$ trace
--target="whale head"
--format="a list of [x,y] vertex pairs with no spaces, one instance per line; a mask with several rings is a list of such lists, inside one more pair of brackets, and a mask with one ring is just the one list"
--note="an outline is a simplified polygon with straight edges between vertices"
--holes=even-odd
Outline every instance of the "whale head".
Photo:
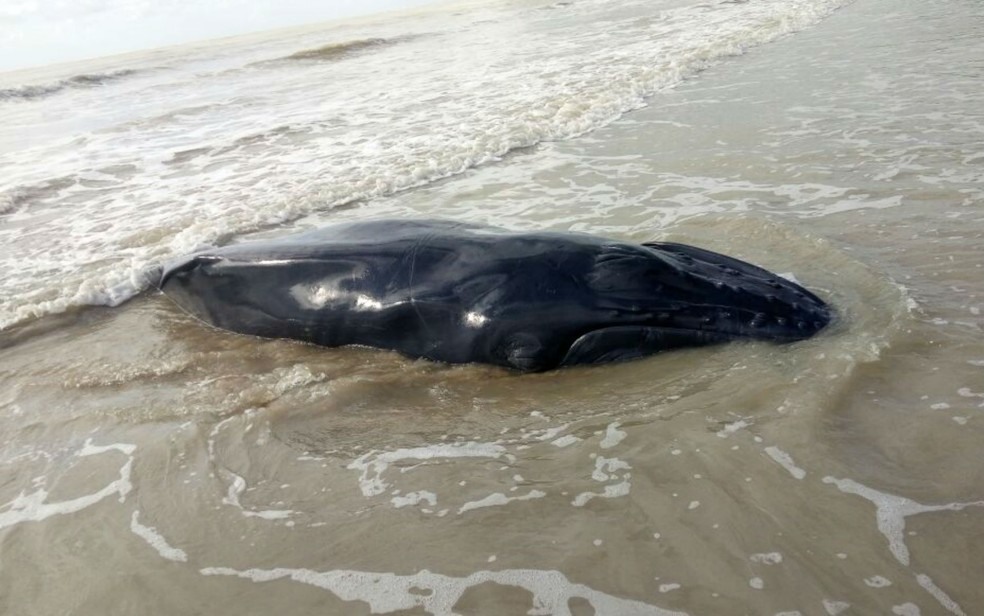
[[673,348],[692,347],[738,340],[759,340],[784,343],[810,338],[828,326],[834,318],[834,312],[821,298],[799,284],[764,269],[725,255],[683,244],[660,242],[637,246],[617,245],[600,256],[590,277],[597,298],[602,298],[597,307],[610,315],[606,322],[580,336],[571,346],[561,364],[602,363],[634,358]]

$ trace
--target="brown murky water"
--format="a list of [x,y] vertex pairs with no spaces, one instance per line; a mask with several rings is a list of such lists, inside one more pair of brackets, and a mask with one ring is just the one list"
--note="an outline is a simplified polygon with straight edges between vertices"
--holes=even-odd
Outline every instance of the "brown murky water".
[[329,350],[208,330],[152,292],[114,309],[96,308],[43,319],[0,335],[0,614],[364,614],[984,614],[984,331],[984,206],[983,7],[975,2],[906,3],[895,0],[860,0],[809,30],[717,65],[612,125],[571,141],[548,143],[439,184],[302,220],[295,228],[330,220],[406,214],[462,218],[512,227],[573,229],[628,239],[668,239],[700,244],[794,276],[837,306],[841,321],[818,338],[794,345],[740,344],[672,353],[626,364],[521,376],[485,367],[440,365],[365,349]]

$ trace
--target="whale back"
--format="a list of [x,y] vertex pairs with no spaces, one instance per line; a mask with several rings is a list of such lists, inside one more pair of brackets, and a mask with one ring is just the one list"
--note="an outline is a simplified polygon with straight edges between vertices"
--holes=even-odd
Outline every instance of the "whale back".
[[761,268],[713,252],[677,244],[632,244],[584,234],[544,232],[514,233],[497,228],[444,221],[382,220],[335,225],[279,239],[238,244],[197,253],[167,265],[159,287],[188,313],[218,328],[265,337],[290,338],[325,346],[364,345],[451,363],[481,362],[534,372],[562,366],[623,360],[674,348],[702,345],[742,338],[790,341],[808,337],[830,322],[830,310],[816,295]]

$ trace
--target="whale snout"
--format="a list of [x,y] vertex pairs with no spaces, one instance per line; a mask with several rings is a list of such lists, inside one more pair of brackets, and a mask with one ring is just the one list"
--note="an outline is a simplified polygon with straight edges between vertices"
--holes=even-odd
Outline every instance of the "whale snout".
[[834,313],[830,306],[815,294],[799,284],[764,269],[725,255],[687,245],[662,243],[646,245],[660,251],[680,268],[682,276],[691,279],[701,292],[701,307],[695,310],[693,306],[682,318],[687,322],[674,325],[736,338],[789,342],[810,338],[828,326],[834,320]]
[[[744,320],[736,320],[734,324],[735,334],[740,337],[775,341],[779,342],[800,340],[810,338],[828,326],[833,318],[832,310],[820,300],[813,300],[808,296],[799,296],[800,291],[793,290],[794,297],[791,301],[778,294],[765,292],[764,299],[766,305],[757,310],[747,310],[742,313]],[[793,288],[802,289],[798,285],[784,281]]]

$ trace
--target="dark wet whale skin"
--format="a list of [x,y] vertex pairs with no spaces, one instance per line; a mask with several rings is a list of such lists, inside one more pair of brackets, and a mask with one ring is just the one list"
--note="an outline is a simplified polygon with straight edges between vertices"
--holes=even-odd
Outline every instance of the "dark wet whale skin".
[[216,327],[257,336],[295,339],[326,346],[364,345],[449,363],[483,362],[525,371],[542,371],[564,366],[626,360],[670,349],[744,339],[794,341],[810,337],[831,322],[832,310],[813,293],[766,270],[717,253],[674,243],[633,244],[584,234],[544,232],[516,233],[490,227],[435,220],[379,220],[336,225],[276,240],[241,244],[205,251],[167,266],[159,287],[185,310]]

